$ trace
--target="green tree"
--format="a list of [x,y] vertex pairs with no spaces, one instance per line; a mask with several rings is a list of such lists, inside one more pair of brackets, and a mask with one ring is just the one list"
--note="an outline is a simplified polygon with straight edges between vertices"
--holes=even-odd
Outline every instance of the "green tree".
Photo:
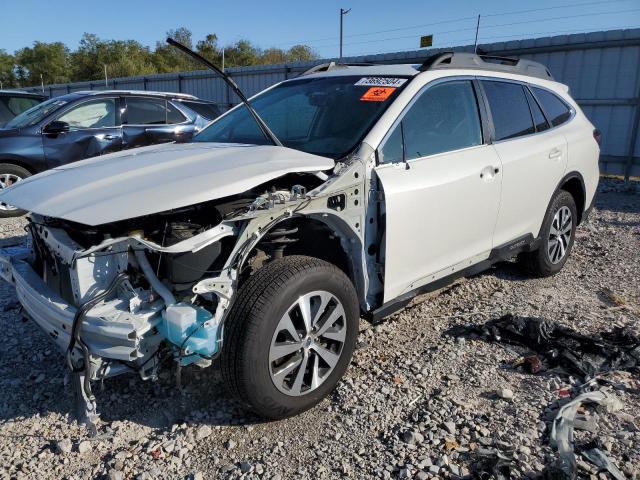
[[225,47],[225,66],[248,66],[257,64],[260,56],[260,52],[258,48],[253,45],[249,40],[242,39],[230,46]]
[[318,59],[319,55],[311,47],[304,45],[295,45],[287,51],[287,61],[290,62],[306,61]]
[[70,81],[69,70],[69,50],[63,43],[59,42],[48,43],[36,41],[32,47],[26,47],[16,52],[15,56],[17,60],[17,73],[18,79],[21,85],[35,85],[40,84],[41,76],[45,84],[64,83]]
[[285,63],[287,60],[287,54],[284,50],[277,48],[269,48],[264,50],[260,56],[259,63],[262,64],[272,64]]
[[71,54],[70,59],[73,81],[92,80],[104,78],[104,69],[106,64],[108,78],[150,74],[156,71],[150,50],[134,40],[101,40],[94,34],[85,33],[77,50]]
[[18,86],[17,80],[15,72],[15,58],[4,50],[0,48],[0,81],[2,84],[2,88],[10,88]]
[[197,52],[208,60],[217,65],[220,66],[222,62],[222,51],[218,45],[218,38],[216,34],[208,34],[204,40],[197,41],[196,48]]
[[[156,68],[158,73],[192,70],[205,68],[197,63],[188,56],[174,47],[169,45],[163,40],[157,42],[153,58],[153,62]],[[177,29],[168,31],[167,36],[192,49],[192,32],[183,26]]]

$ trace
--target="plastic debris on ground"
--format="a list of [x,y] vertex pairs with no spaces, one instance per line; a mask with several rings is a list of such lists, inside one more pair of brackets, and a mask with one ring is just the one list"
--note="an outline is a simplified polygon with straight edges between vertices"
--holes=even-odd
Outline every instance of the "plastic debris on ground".
[[[638,371],[640,367],[640,336],[628,329],[616,328],[598,335],[584,335],[549,320],[533,317],[522,317],[509,314],[482,324],[452,327],[445,334],[457,337],[480,338],[489,341],[522,346],[536,353],[519,356],[511,365],[532,374],[551,372],[566,376],[573,386],[558,387],[556,391],[560,405],[553,419],[549,440],[550,445],[558,452],[557,458],[545,467],[543,474],[545,480],[572,480],[577,478],[576,447],[574,443],[574,430],[585,430],[596,434],[598,427],[595,416],[586,416],[588,404],[600,405],[607,412],[615,412],[623,407],[622,402],[605,388],[600,388],[600,383],[610,383],[609,376],[615,371]],[[491,455],[480,455],[471,468],[476,479],[508,479],[513,466],[510,458],[494,451]],[[625,476],[605,453],[593,445],[580,445],[577,449],[582,457],[616,480],[624,480]],[[574,375],[582,379],[583,383],[578,382]]]
[[559,373],[578,375],[585,379],[614,370],[631,370],[640,366],[640,338],[628,329],[616,328],[598,335],[584,335],[549,320],[533,317],[522,317],[509,314],[482,324],[457,327],[450,329],[447,333],[456,337],[467,336],[479,336],[486,340],[523,346],[534,351],[537,355],[522,357],[522,364],[529,373],[537,373],[552,369],[558,369]]

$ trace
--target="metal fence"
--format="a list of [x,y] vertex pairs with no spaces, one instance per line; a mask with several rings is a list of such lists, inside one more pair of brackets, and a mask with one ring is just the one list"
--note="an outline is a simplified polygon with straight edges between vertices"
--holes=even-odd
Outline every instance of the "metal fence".
[[[595,32],[486,44],[480,46],[481,50],[489,54],[516,56],[532,59],[547,65],[556,79],[568,85],[574,97],[594,124],[602,131],[601,172],[608,174],[640,176],[640,139],[638,135],[640,119],[640,29]],[[107,87],[103,81],[84,82],[44,86],[44,91],[53,97],[76,91],[113,89],[150,90],[189,93],[217,103],[225,109],[239,101],[222,80],[209,71],[186,72],[110,79]],[[317,61],[232,68],[226,69],[245,93],[252,95],[273,84],[294,77],[314,65],[337,59],[324,59]],[[344,62],[395,63],[421,63],[427,57],[444,49],[424,49],[411,51],[343,58]],[[471,51],[473,46],[462,46],[445,50]],[[41,87],[32,87],[25,90],[39,91]]]

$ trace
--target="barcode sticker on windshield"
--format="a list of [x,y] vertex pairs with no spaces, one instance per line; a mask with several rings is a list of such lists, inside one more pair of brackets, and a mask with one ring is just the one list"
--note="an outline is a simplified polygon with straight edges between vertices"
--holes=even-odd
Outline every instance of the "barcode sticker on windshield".
[[406,78],[398,78],[376,77],[364,77],[355,83],[356,86],[383,87],[399,87],[403,85],[407,80]]

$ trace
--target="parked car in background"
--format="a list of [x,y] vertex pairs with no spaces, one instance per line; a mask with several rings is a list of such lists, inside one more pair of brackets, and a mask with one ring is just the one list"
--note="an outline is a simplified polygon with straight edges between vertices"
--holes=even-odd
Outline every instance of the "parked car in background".
[[[36,105],[10,120],[0,130],[0,188],[5,188],[31,175],[57,166],[107,153],[159,143],[188,141],[199,131],[220,113],[216,105],[185,94],[138,91],[113,91],[81,91],[53,98]],[[0,204],[0,217],[17,216],[25,213],[8,205]]]
[[16,91],[0,90],[0,126],[1,126],[23,112],[33,107],[47,99],[46,95],[32,93],[21,91]]

